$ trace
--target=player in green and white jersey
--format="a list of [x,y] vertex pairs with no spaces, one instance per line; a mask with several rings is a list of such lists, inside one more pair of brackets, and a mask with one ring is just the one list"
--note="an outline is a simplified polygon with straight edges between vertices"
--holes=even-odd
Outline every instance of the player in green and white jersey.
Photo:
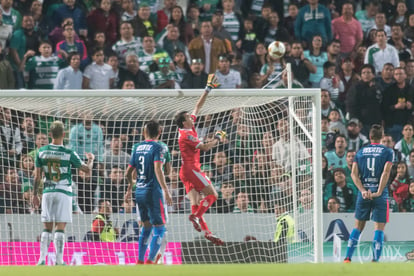
[[[63,67],[66,64],[64,60],[59,59],[56,55],[53,55],[52,49],[52,45],[46,41],[42,41],[39,47],[40,56],[31,56],[34,52],[33,53],[29,51],[24,55],[22,65],[26,64],[24,69],[29,73],[28,89],[53,89],[54,84],[56,80],[59,69]],[[26,59],[29,61],[26,63]]]
[[39,207],[39,201],[38,190],[43,176],[44,189],[43,187],[41,220],[45,228],[41,234],[40,257],[37,265],[44,265],[46,256],[52,237],[53,224],[55,223],[54,245],[56,252],[56,264],[60,265],[64,264],[63,257],[65,238],[64,232],[66,224],[72,222],[72,178],[71,171],[72,167],[78,168],[88,174],[93,167],[94,155],[91,153],[85,153],[88,160],[87,165],[83,162],[76,152],[63,146],[64,132],[65,127],[61,121],[54,121],[50,127],[50,131],[52,138],[52,143],[40,148],[35,160],[35,170],[33,200],[33,204],[35,208]]

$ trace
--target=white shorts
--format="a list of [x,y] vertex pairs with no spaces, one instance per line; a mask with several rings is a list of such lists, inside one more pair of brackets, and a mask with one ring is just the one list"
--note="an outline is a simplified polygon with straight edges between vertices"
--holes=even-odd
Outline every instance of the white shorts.
[[70,196],[60,192],[49,192],[51,193],[46,193],[42,195],[42,203],[41,222],[61,222],[72,223],[72,196]]

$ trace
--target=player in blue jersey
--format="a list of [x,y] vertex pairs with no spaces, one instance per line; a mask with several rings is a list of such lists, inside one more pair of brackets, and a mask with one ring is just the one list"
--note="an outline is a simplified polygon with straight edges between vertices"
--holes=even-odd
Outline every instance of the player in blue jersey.
[[388,209],[388,190],[386,187],[392,166],[393,156],[394,154],[392,150],[379,143],[384,135],[383,127],[379,125],[372,125],[369,135],[371,144],[359,150],[355,157],[352,169],[351,176],[359,191],[356,204],[355,216],[356,220],[355,227],[352,231],[349,239],[345,261],[343,262],[350,263],[354,251],[358,243],[360,235],[364,228],[367,220],[372,219],[375,223],[374,227],[375,231],[373,243],[373,262],[378,262],[383,246],[385,225],[388,221],[389,210]]
[[[132,153],[131,159],[126,174],[129,185],[126,193],[125,198],[129,199],[131,195],[133,186],[136,184],[135,197],[143,227],[142,226],[139,241],[139,255],[137,264],[144,264],[144,256],[148,246],[148,239],[153,231],[153,236],[151,240],[149,256],[145,264],[153,264],[156,256],[160,248],[165,231],[166,215],[164,205],[164,196],[168,205],[172,204],[171,196],[166,184],[163,169],[163,148],[157,141],[160,135],[160,124],[153,120],[148,122],[144,126],[144,133],[145,141],[141,142]],[[136,183],[134,183],[134,174],[135,169],[137,173]]]

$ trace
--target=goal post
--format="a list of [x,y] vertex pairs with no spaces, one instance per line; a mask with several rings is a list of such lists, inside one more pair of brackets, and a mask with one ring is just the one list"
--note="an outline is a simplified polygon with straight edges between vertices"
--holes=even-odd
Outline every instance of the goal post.
[[[191,209],[178,177],[180,158],[178,147],[178,132],[173,120],[177,111],[192,111],[203,90],[117,90],[101,91],[93,90],[54,91],[26,90],[10,91],[4,90],[0,92],[0,106],[10,111],[11,117],[6,125],[20,130],[24,148],[15,156],[10,156],[2,164],[2,177],[10,183],[9,169],[15,169],[18,175],[17,188],[0,193],[0,238],[0,255],[9,256],[0,258],[0,265],[18,264],[22,265],[35,264],[39,253],[38,237],[42,229],[39,210],[32,210],[30,199],[26,197],[31,188],[30,171],[24,169],[20,158],[29,154],[36,146],[36,136],[31,149],[23,138],[25,130],[24,122],[26,117],[32,118],[35,124],[35,132],[47,134],[50,122],[56,119],[64,121],[66,128],[65,146],[78,148],[81,158],[88,149],[96,150],[97,159],[92,177],[85,187],[79,173],[75,173],[73,179],[75,196],[73,221],[66,229],[70,244],[66,246],[65,260],[72,264],[94,264],[98,263],[123,264],[134,263],[137,259],[137,218],[132,206],[124,206],[119,196],[126,182],[113,176],[116,172],[123,173],[127,165],[125,161],[131,150],[132,145],[142,140],[141,129],[144,122],[151,119],[158,119],[163,126],[163,133],[160,139],[170,148],[173,172],[167,176],[167,183],[173,194],[174,205],[168,208],[168,242],[164,262],[171,257],[174,263],[313,262],[323,262],[322,199],[322,165],[320,102],[320,89],[253,89],[217,90],[210,93],[201,111],[195,126],[201,140],[208,141],[216,130],[221,129],[227,132],[227,141],[207,152],[201,154],[202,170],[211,178],[219,196],[219,200],[206,215],[206,221],[212,231],[226,242],[223,248],[211,245],[193,229],[188,219]],[[115,209],[110,218],[123,232],[114,243],[93,242],[86,239],[98,210],[99,199],[109,200]],[[293,237],[286,237],[284,230],[281,241],[274,242],[278,216],[283,215],[277,213],[278,204],[285,204],[280,208],[294,219]],[[102,137],[84,130],[81,135],[77,129],[90,120]],[[13,144],[13,140],[2,141],[1,154],[7,156],[5,141]],[[49,249],[51,264],[53,260],[52,245]],[[18,208],[7,206],[10,202],[18,204]],[[114,186],[119,193],[107,189]],[[85,191],[86,187],[93,187],[91,191]]]

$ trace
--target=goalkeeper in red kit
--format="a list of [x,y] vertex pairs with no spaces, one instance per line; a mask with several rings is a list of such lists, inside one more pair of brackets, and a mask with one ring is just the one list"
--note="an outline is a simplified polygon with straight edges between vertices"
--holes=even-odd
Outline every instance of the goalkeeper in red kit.
[[[189,218],[195,229],[199,232],[204,231],[204,237],[217,245],[223,245],[223,241],[211,233],[203,217],[203,215],[208,209],[217,199],[217,194],[209,179],[200,169],[200,151],[208,151],[225,138],[226,134],[223,130],[215,133],[215,139],[205,144],[199,140],[194,125],[197,115],[204,104],[208,94],[213,88],[217,88],[219,84],[214,74],[209,74],[207,84],[205,90],[200,98],[191,115],[186,111],[179,112],[175,117],[175,121],[179,129],[179,148],[181,153],[182,161],[180,172],[180,178],[184,185],[191,203],[192,213]],[[205,196],[202,200],[200,193]]]

